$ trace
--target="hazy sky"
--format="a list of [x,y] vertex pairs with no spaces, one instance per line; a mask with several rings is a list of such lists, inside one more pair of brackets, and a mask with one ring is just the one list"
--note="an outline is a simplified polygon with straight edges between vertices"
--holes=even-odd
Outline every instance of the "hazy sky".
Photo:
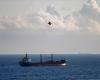
[[[71,52],[86,53],[99,53],[100,51],[100,0],[0,0],[0,53],[11,53],[16,52],[14,53],[21,52],[40,53],[67,53]],[[51,26],[47,25],[49,21],[53,22]]]

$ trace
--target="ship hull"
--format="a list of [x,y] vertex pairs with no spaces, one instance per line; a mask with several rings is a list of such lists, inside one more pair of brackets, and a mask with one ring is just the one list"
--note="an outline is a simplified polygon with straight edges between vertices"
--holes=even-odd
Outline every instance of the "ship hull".
[[51,55],[51,60],[45,61],[43,63],[42,59],[42,55],[40,55],[40,62],[32,62],[30,58],[28,58],[27,53],[24,58],[19,62],[20,66],[26,66],[24,67],[33,66],[66,66],[66,60],[62,60],[64,59],[58,61],[54,61],[53,59],[53,55]]
[[26,67],[31,66],[67,66],[67,64],[65,63],[57,62],[53,62],[49,63],[51,62],[47,63],[48,62],[40,63],[35,63],[29,62],[27,63],[19,62],[20,66]]

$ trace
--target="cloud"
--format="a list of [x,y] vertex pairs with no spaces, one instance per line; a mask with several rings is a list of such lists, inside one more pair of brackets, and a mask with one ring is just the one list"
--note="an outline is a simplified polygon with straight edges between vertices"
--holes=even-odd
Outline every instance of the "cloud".
[[[96,2],[96,0],[88,0],[87,2],[83,4],[83,6],[80,11],[74,12],[69,15],[63,16],[65,15],[59,13],[59,12],[54,5],[51,5],[46,8],[46,10],[41,9],[41,10],[35,13],[27,13],[29,14],[14,16],[16,17],[4,16],[0,17],[0,42],[1,46],[0,47],[0,51],[22,51],[33,51],[46,53],[46,52],[50,53],[52,50],[55,54],[55,52],[66,52],[66,50],[69,51],[79,51],[88,52],[92,51],[96,52],[97,50],[99,53],[100,49],[100,42],[99,44],[100,37],[99,39],[100,31],[100,9]],[[51,27],[50,25],[49,27],[48,23],[50,20],[52,23]],[[89,35],[87,34],[88,32],[89,34]],[[96,35],[93,35],[94,33]],[[91,34],[92,32],[93,34]]]
[[[0,17],[0,30],[16,30],[27,29],[31,29],[35,30],[34,29],[38,30],[43,29],[51,29],[51,28],[55,30],[63,30],[69,32],[75,32],[79,31],[86,32],[92,32],[98,34],[100,34],[100,7],[97,5],[96,0],[89,0],[85,3],[84,3],[83,7],[80,11],[76,12],[73,12],[72,14],[65,16],[61,15],[57,10],[54,5],[52,5],[48,6],[46,10],[40,10],[39,12],[35,13],[28,14],[26,15],[13,17],[9,17],[5,16],[6,17]],[[52,24],[50,27],[48,24],[49,21],[53,22],[52,23]]]
[[13,30],[20,29],[27,26],[26,25],[26,24],[23,18],[19,16],[15,17],[11,17],[5,16],[4,17],[0,17],[0,27],[4,30]]
[[88,29],[91,33],[92,32],[100,34],[100,24],[99,23],[95,21],[91,21],[91,27],[88,27]]
[[69,25],[70,28],[69,29],[71,28],[71,30],[74,29],[75,31],[78,30],[81,32],[92,32],[96,34],[100,34],[100,7],[97,5],[96,0],[89,0],[85,3],[84,4],[81,10],[77,12],[72,13],[72,14],[65,17],[65,21],[66,21],[68,27],[68,21],[70,25],[71,23],[71,26]]
[[56,9],[54,5],[50,5],[49,7],[48,5],[46,12],[47,12],[55,16],[60,16],[60,15]]
[[93,32],[97,34],[100,34],[100,7],[97,5],[96,0],[88,0],[88,2],[84,4],[82,9],[77,13],[72,16],[77,20],[78,24],[78,25],[80,28],[80,30],[85,30],[89,32]]

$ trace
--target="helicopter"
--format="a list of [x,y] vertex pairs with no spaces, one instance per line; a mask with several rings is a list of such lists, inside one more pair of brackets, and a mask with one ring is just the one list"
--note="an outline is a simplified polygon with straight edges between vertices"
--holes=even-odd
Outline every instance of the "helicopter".
[[49,20],[48,25],[52,25],[52,24]]

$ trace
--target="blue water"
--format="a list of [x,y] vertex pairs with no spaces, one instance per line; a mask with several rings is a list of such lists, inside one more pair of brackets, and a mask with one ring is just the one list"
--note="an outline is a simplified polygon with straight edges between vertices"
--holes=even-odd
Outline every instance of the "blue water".
[[[19,66],[18,62],[19,62],[24,55],[0,55],[0,80],[100,80],[100,55],[82,55],[76,54],[78,55],[73,54],[75,55],[56,55],[53,57],[57,60],[61,59],[62,58],[66,58],[68,60],[68,64],[70,64],[66,67],[53,67],[49,66],[45,67],[23,67]],[[32,59],[32,60],[36,62],[37,61],[39,61],[39,55],[29,55]],[[44,60],[46,60],[50,59],[49,55],[44,55]]]

